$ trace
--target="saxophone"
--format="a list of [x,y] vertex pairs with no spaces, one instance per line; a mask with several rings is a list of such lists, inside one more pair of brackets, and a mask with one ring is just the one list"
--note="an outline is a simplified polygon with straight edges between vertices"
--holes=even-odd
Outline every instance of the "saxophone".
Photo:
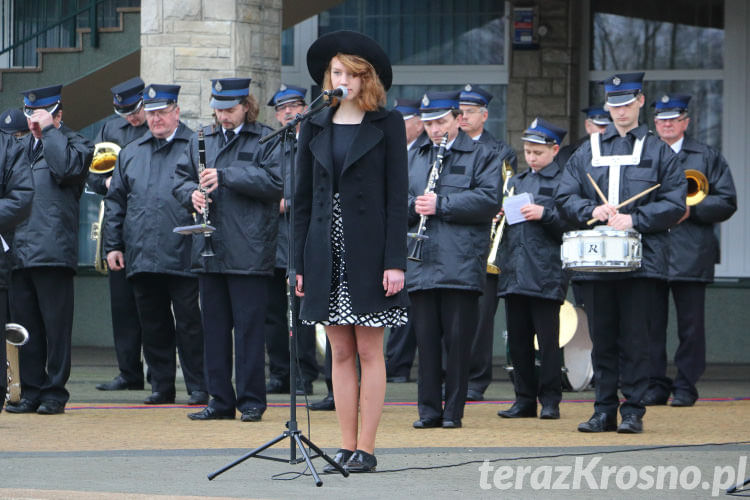
[[[502,239],[505,223],[505,215],[498,221],[493,221],[490,240],[491,241],[490,250],[487,260],[486,272],[489,274],[494,274],[496,275],[500,273],[499,267],[495,264],[500,243]],[[507,160],[503,160],[502,169],[502,176],[504,181],[503,188],[503,196],[512,196],[514,191],[512,187],[510,192],[507,191],[509,180],[513,175],[513,171]]]

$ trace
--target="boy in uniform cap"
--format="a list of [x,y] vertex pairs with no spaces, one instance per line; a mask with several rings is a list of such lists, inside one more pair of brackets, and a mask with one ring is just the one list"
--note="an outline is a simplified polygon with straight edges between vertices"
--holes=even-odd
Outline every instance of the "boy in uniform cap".
[[[258,103],[249,93],[250,78],[223,78],[212,80],[210,106],[214,109],[216,124],[203,128],[206,162],[202,171],[199,162],[199,136],[194,134],[178,162],[173,187],[173,194],[186,212],[201,213],[208,203],[211,225],[216,227],[211,236],[214,256],[201,256],[207,239],[201,234],[194,234],[192,268],[199,276],[203,324],[205,333],[206,378],[211,399],[205,410],[187,415],[192,420],[234,419],[238,409],[243,422],[260,421],[266,408],[264,333],[270,285],[274,272],[277,242],[279,201],[283,195],[276,144],[271,141],[262,145],[258,141],[273,130],[257,121]],[[232,384],[233,352],[234,356],[236,392]]]
[[[642,260],[640,268],[629,272],[607,273],[585,273],[575,276],[582,284],[582,293],[592,339],[596,398],[593,417],[577,426],[580,432],[617,431],[621,433],[639,433],[643,430],[642,420],[645,410],[642,400],[648,386],[648,334],[652,313],[652,288],[666,278],[667,263],[668,228],[676,223],[685,210],[686,182],[672,151],[643,125],[638,125],[638,116],[645,99],[642,90],[643,73],[617,74],[605,80],[606,104],[614,121],[602,134],[596,133],[570,157],[555,199],[563,216],[580,229],[588,229],[587,221],[592,217],[616,230],[635,230],[642,235]],[[659,188],[619,209],[615,205],[658,184]],[[592,176],[606,198],[606,203],[601,200],[587,174]],[[618,382],[626,401],[619,405]],[[623,421],[617,426],[618,405]]]
[[[497,287],[497,274],[487,273],[483,294],[480,299],[479,322],[472,341],[467,401],[480,401],[484,399],[484,393],[492,380],[492,360],[494,333],[494,319],[498,304]],[[517,168],[517,157],[512,148],[483,128],[488,118],[488,106],[493,97],[489,92],[475,84],[466,84],[460,93],[460,108],[462,112],[460,119],[460,128],[476,141],[486,145],[495,151],[497,161],[502,166],[508,165],[514,173]],[[504,187],[503,170],[501,167],[499,185]],[[500,193],[501,199],[504,193]]]
[[[689,124],[688,106],[691,96],[684,94],[665,94],[653,103],[655,110],[654,122],[657,134],[677,153],[677,163],[681,170],[696,170],[704,174],[708,182],[708,195],[698,204],[688,207],[676,225],[670,228],[668,239],[669,245],[668,280],[658,292],[656,320],[650,339],[650,375],[649,388],[644,398],[645,405],[665,405],[669,396],[673,392],[672,406],[693,406],[698,396],[696,384],[705,369],[705,287],[714,280],[714,265],[719,259],[719,246],[714,230],[716,224],[728,220],[737,208],[736,190],[728,164],[719,151],[685,134]],[[676,308],[679,344],[674,357],[678,376],[673,380],[666,376],[667,360],[666,339],[669,293],[671,289]]]
[[[144,386],[143,365],[141,357],[142,332],[132,288],[126,277],[125,270],[116,271],[109,269],[108,275],[114,343],[119,372],[112,381],[95,385],[98,390],[142,390]],[[145,85],[140,77],[134,77],[111,88],[115,116],[105,122],[97,134],[95,143],[112,142],[123,148],[148,131],[145,112],[143,108],[143,90]],[[90,189],[102,196],[106,195],[113,173],[101,174],[90,172],[87,183]]]
[[192,131],[179,120],[178,97],[180,86],[153,84],[145,89],[143,103],[149,130],[122,149],[118,157],[111,184],[105,199],[105,219],[104,248],[110,270],[119,271],[124,269],[132,285],[141,326],[144,356],[149,368],[152,393],[144,400],[144,404],[170,404],[175,402],[175,345],[179,355],[189,398],[186,404],[193,405],[205,404],[208,400],[203,365],[203,339],[198,302],[198,280],[189,268],[190,242],[172,231],[175,226],[191,224],[192,218],[172,195],[172,182],[177,161],[187,145]]
[[28,123],[25,115],[19,108],[9,108],[0,115],[0,132],[13,136],[18,139],[29,133]]
[[[266,393],[289,393],[290,387],[289,375],[290,369],[289,336],[287,314],[287,281],[286,281],[289,245],[288,234],[287,207],[290,202],[293,188],[290,184],[289,173],[290,164],[289,151],[279,151],[281,164],[279,170],[283,169],[284,193],[279,205],[278,220],[279,229],[274,272],[265,323],[265,339],[269,360],[269,380],[266,386]],[[318,376],[315,345],[315,330],[313,326],[299,323],[295,316],[294,320],[297,325],[296,350],[300,361],[301,373],[298,372],[297,390],[298,394],[312,394],[312,383]],[[291,85],[281,84],[280,88],[266,104],[275,108],[275,116],[280,125],[284,126],[305,109],[305,101],[306,89]],[[295,306],[294,312],[298,315],[299,307]],[[296,148],[296,139],[292,147]],[[299,299],[294,295],[293,300]]]
[[[534,201],[519,208],[525,220],[505,228],[498,255],[501,272],[498,277],[497,296],[505,298],[509,353],[512,360],[516,401],[510,409],[497,412],[499,416],[506,418],[537,417],[537,397],[542,405],[540,419],[556,419],[560,418],[559,405],[562,396],[561,357],[559,345],[559,311],[566,294],[567,279],[562,270],[560,250],[564,224],[554,203],[554,198],[563,169],[554,159],[567,131],[541,118],[536,118],[522,136],[525,158],[530,168],[510,178],[509,187],[515,194],[530,193]],[[534,333],[538,338],[541,365],[537,375],[535,368]]]
[[20,351],[22,400],[16,404],[8,405],[7,411],[17,413],[62,414],[70,394],[65,387],[69,376],[74,305],[74,277],[78,264],[79,204],[94,146],[83,137],[62,124],[61,84],[49,87],[24,91],[24,111],[31,132],[20,141],[30,161],[35,194],[30,217],[16,227],[11,246],[14,261],[11,279],[11,320],[25,326],[29,333],[29,341]]
[[[419,353],[418,407],[420,419],[413,423],[415,428],[461,428],[467,388],[471,340],[476,330],[480,295],[485,282],[490,223],[499,208],[499,193],[500,165],[492,149],[474,140],[459,128],[459,91],[443,92],[428,92],[422,99],[421,115],[429,140],[419,144],[409,167],[409,216],[410,232],[416,232],[421,215],[427,217],[420,261],[408,260],[406,280]],[[434,191],[425,193],[428,177],[437,156],[433,154],[447,133],[447,140],[441,172]],[[443,408],[441,393],[443,343],[446,351],[445,404]]]

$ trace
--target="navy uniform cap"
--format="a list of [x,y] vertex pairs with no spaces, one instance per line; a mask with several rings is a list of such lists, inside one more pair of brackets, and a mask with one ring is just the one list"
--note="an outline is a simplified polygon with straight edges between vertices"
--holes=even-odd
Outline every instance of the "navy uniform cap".
[[655,119],[673,119],[678,117],[682,114],[687,111],[688,104],[692,96],[688,94],[666,94],[652,104],[655,109]]
[[612,123],[612,121],[609,112],[600,106],[594,106],[592,107],[583,108],[581,111],[586,114],[587,119],[591,120],[595,124],[599,126],[606,126]]
[[114,106],[118,108],[128,108],[137,105],[143,97],[143,91],[146,85],[140,77],[134,77],[111,88]]
[[396,99],[394,104],[394,109],[402,114],[405,120],[413,117],[419,114],[420,102],[419,100],[403,99]]
[[31,108],[41,108],[50,106],[59,103],[61,100],[61,95],[62,85],[54,85],[52,86],[27,90],[20,92],[24,97],[24,105]]
[[251,82],[251,78],[223,78],[221,79],[211,79],[212,91],[210,103],[210,107],[217,109],[228,109],[240,103],[242,99],[249,95],[249,87]]
[[304,105],[307,88],[284,84],[282,83],[278,90],[271,98],[266,105],[275,107],[292,101],[301,101]]
[[540,144],[555,144],[560,145],[566,134],[566,130],[559,127],[541,118],[537,117],[524,132],[524,133],[521,139],[524,141]]
[[460,104],[476,105],[486,107],[494,96],[488,92],[475,84],[466,84],[460,94]]
[[446,115],[452,110],[456,110],[460,109],[459,103],[460,91],[435,91],[433,92],[427,92],[423,97],[421,101],[420,112],[422,121],[428,121],[441,118]]
[[602,82],[605,87],[606,101],[606,105],[610,107],[616,107],[629,104],[634,101],[641,92],[643,80],[645,73],[639,72],[637,73],[632,73],[616,74],[606,79]]
[[17,108],[11,108],[4,111],[0,116],[0,131],[1,131],[7,134],[14,134],[20,132],[28,132],[29,130],[27,119],[21,110]]
[[152,84],[144,89],[144,96],[143,100],[145,111],[152,111],[162,109],[172,104],[177,103],[179,92],[181,87],[178,85],[156,84]]

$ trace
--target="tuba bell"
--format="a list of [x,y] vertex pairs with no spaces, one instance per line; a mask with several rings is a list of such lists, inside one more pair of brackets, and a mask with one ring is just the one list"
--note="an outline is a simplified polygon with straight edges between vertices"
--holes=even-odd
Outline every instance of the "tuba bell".
[[5,323],[6,341],[6,349],[7,359],[6,364],[7,388],[5,396],[6,401],[13,403],[19,402],[21,398],[21,392],[20,369],[18,348],[28,342],[29,334],[25,327],[16,323]]
[[709,184],[705,175],[700,171],[693,169],[689,169],[684,172],[687,179],[688,185],[686,204],[689,206],[694,206],[702,202],[708,194],[709,190]]
[[[111,142],[96,143],[92,160],[89,171],[95,174],[102,175],[111,173],[114,169],[116,164],[117,158],[121,149],[119,145]],[[90,239],[96,241],[96,246],[94,260],[94,266],[95,270],[103,274],[108,272],[105,258],[102,254],[103,250],[102,233],[102,228],[105,209],[104,199],[101,199],[97,221],[91,225]]]

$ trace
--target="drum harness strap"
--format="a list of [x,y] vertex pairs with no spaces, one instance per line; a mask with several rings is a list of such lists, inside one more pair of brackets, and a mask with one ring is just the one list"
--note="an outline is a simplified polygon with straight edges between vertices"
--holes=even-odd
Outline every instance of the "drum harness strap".
[[602,156],[600,149],[599,133],[592,133],[590,139],[592,156],[591,167],[609,166],[608,188],[607,201],[612,205],[617,205],[620,201],[619,197],[620,185],[620,167],[623,165],[639,165],[646,136],[636,139],[633,150],[632,155],[618,155]]

